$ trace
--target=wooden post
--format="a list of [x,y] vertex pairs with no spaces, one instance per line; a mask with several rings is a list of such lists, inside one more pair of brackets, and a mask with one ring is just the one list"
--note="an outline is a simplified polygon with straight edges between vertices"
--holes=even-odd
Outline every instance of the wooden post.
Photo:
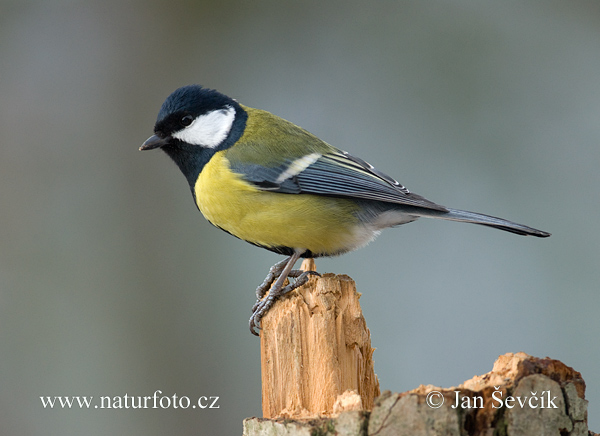
[[[378,380],[374,372],[370,335],[359,304],[359,294],[352,279],[344,275],[325,274],[321,277],[313,276],[308,282],[276,303],[262,320],[261,341],[262,403],[264,418],[302,418],[318,416],[328,416],[349,410],[371,410],[375,399],[380,393]],[[303,270],[316,270],[313,259],[306,259],[301,266]]]

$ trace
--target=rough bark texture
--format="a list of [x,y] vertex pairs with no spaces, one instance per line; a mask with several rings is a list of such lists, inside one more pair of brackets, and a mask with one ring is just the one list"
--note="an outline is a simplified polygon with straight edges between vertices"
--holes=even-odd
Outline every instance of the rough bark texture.
[[422,385],[411,391],[400,393],[385,392],[376,400],[372,411],[345,411],[335,418],[326,418],[303,420],[249,418],[244,421],[244,436],[317,435],[376,436],[429,436],[433,435],[488,436],[530,436],[535,435],[580,436],[596,435],[587,429],[587,401],[585,397],[585,383],[580,373],[557,360],[536,358],[523,353],[508,353],[498,358],[491,372],[471,379],[456,387],[444,389],[428,385]]
[[377,405],[370,416],[367,434],[388,435],[506,435],[515,436],[546,435],[565,436],[570,435],[587,436],[587,402],[584,397],[585,385],[580,373],[557,360],[536,358],[523,353],[508,353],[498,358],[491,372],[481,376],[476,376],[457,387],[443,389],[428,385],[400,394],[384,393],[377,401]]
[[[278,301],[261,321],[261,356],[263,417],[268,418],[301,418],[327,416],[347,410],[372,410],[374,400],[380,393],[378,380],[374,372],[370,336],[359,303],[360,294],[356,290],[354,281],[345,275],[325,274],[321,277],[313,276],[306,284]],[[303,262],[302,270],[314,270],[314,261],[310,259]]]

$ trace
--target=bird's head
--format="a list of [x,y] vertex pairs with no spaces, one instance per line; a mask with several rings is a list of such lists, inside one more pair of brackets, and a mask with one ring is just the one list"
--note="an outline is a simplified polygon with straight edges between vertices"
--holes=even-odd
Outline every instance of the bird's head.
[[154,129],[154,135],[144,142],[139,150],[146,150],[165,147],[175,147],[187,144],[204,148],[217,148],[226,140],[232,128],[237,115],[243,111],[237,102],[229,97],[214,90],[195,85],[188,85],[180,88],[173,92],[165,101],[160,109]]
[[247,115],[243,108],[233,99],[215,90],[204,88],[198,85],[188,85],[175,90],[165,101],[160,109],[154,129],[154,134],[143,143],[139,150],[148,150],[160,148],[168,154],[178,165],[191,184],[193,184],[202,168],[215,152],[231,147],[241,136],[244,131]]

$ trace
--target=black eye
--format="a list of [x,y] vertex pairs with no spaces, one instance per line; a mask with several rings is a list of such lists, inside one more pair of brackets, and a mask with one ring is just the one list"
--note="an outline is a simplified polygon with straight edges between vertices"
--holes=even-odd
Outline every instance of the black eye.
[[190,115],[186,115],[182,117],[180,121],[180,124],[185,127],[189,126],[193,122],[194,118]]

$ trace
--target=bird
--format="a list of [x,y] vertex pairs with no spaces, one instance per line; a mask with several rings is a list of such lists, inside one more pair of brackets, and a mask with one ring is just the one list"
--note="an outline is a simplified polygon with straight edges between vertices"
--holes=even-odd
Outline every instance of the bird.
[[[286,257],[271,267],[266,278],[256,289],[257,300],[252,309],[249,327],[252,334],[259,336],[260,321],[278,298],[305,283],[313,272],[292,269],[298,259],[340,255],[364,246],[378,236],[383,229],[408,223],[423,217],[478,224],[522,235],[549,237],[550,233],[500,218],[442,206],[410,191],[400,183],[363,160],[331,145],[304,129],[267,111],[248,107],[216,90],[198,85],[187,85],[177,89],[169,95],[160,108],[152,135],[141,145],[140,150],[161,149],[175,162],[187,180],[197,208],[210,223],[238,238]],[[287,278],[294,278],[293,283],[286,284]]]

